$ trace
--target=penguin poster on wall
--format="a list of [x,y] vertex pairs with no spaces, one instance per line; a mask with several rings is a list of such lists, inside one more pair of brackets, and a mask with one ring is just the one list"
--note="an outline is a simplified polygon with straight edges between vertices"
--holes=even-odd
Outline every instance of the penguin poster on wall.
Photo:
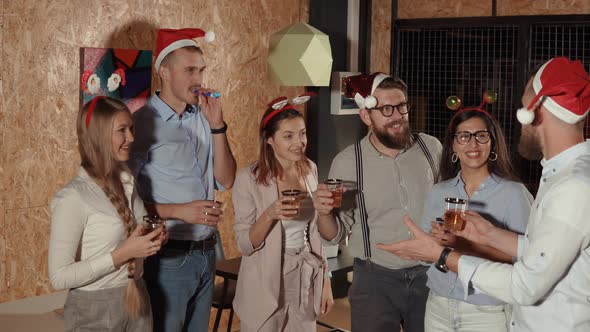
[[117,98],[125,102],[132,113],[139,109],[145,104],[151,93],[152,50],[138,50],[103,48],[80,48],[80,101],[82,105],[99,95]]

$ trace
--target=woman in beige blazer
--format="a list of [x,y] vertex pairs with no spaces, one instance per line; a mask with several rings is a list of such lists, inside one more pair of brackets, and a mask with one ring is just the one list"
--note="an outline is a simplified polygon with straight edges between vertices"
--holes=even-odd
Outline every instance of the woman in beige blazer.
[[[313,206],[312,197],[317,187],[317,169],[315,164],[305,157],[306,140],[305,125],[302,114],[282,98],[264,114],[260,128],[261,143],[259,160],[239,171],[233,188],[233,199],[235,214],[234,228],[239,250],[243,254],[233,306],[241,321],[241,332],[258,331],[315,331],[316,318],[330,310],[333,300],[326,260],[322,250],[321,237],[333,239],[336,232],[319,232],[317,221],[317,214]],[[280,192],[290,189],[300,190],[304,196],[295,207],[287,203],[294,198],[281,197]]]

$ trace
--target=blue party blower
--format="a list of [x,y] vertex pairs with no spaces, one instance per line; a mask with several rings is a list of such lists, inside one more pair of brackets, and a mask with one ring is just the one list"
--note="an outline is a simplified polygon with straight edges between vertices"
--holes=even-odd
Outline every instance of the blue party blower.
[[195,90],[192,90],[194,94],[198,94],[202,95],[206,97],[216,98],[220,98],[221,96],[222,95],[218,92],[201,92],[197,89],[193,89]]

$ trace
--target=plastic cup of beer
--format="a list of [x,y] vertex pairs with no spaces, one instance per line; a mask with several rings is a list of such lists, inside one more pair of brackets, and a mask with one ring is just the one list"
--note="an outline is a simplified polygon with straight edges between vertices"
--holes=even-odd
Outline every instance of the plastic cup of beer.
[[282,197],[292,198],[283,202],[285,203],[282,204],[288,205],[290,206],[289,210],[296,210],[296,214],[292,217],[296,217],[299,212],[299,206],[302,192],[300,190],[295,189],[291,189],[287,190],[281,191]]
[[340,208],[342,203],[343,184],[342,180],[338,179],[328,179],[323,181],[323,183],[327,185],[329,190],[332,192],[332,197],[334,201],[333,203],[333,207],[336,208]]
[[144,227],[144,233],[147,234],[157,229],[158,228],[163,226],[163,220],[159,217],[155,215],[145,215],[144,217],[143,215]]
[[458,198],[447,197],[445,198],[446,208],[443,219],[444,219],[444,225],[447,230],[459,231],[464,229],[465,225],[465,220],[461,217],[464,215],[467,205],[467,200]]
[[216,200],[215,201],[214,199],[212,208],[215,209],[221,209],[223,205],[223,202]]

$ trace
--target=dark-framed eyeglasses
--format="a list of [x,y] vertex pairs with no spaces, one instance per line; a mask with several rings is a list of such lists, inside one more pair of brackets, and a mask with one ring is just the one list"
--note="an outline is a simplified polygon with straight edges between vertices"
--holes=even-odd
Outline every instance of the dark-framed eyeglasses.
[[489,131],[487,130],[481,130],[473,133],[466,131],[462,131],[455,133],[455,139],[457,143],[463,145],[468,144],[471,140],[472,137],[475,137],[475,140],[480,144],[485,144],[489,142],[490,140],[491,135]]
[[396,105],[385,105],[378,107],[372,108],[372,110],[379,110],[384,117],[391,117],[396,109],[401,115],[404,115],[408,113],[410,109],[410,104],[407,102],[402,102]]

